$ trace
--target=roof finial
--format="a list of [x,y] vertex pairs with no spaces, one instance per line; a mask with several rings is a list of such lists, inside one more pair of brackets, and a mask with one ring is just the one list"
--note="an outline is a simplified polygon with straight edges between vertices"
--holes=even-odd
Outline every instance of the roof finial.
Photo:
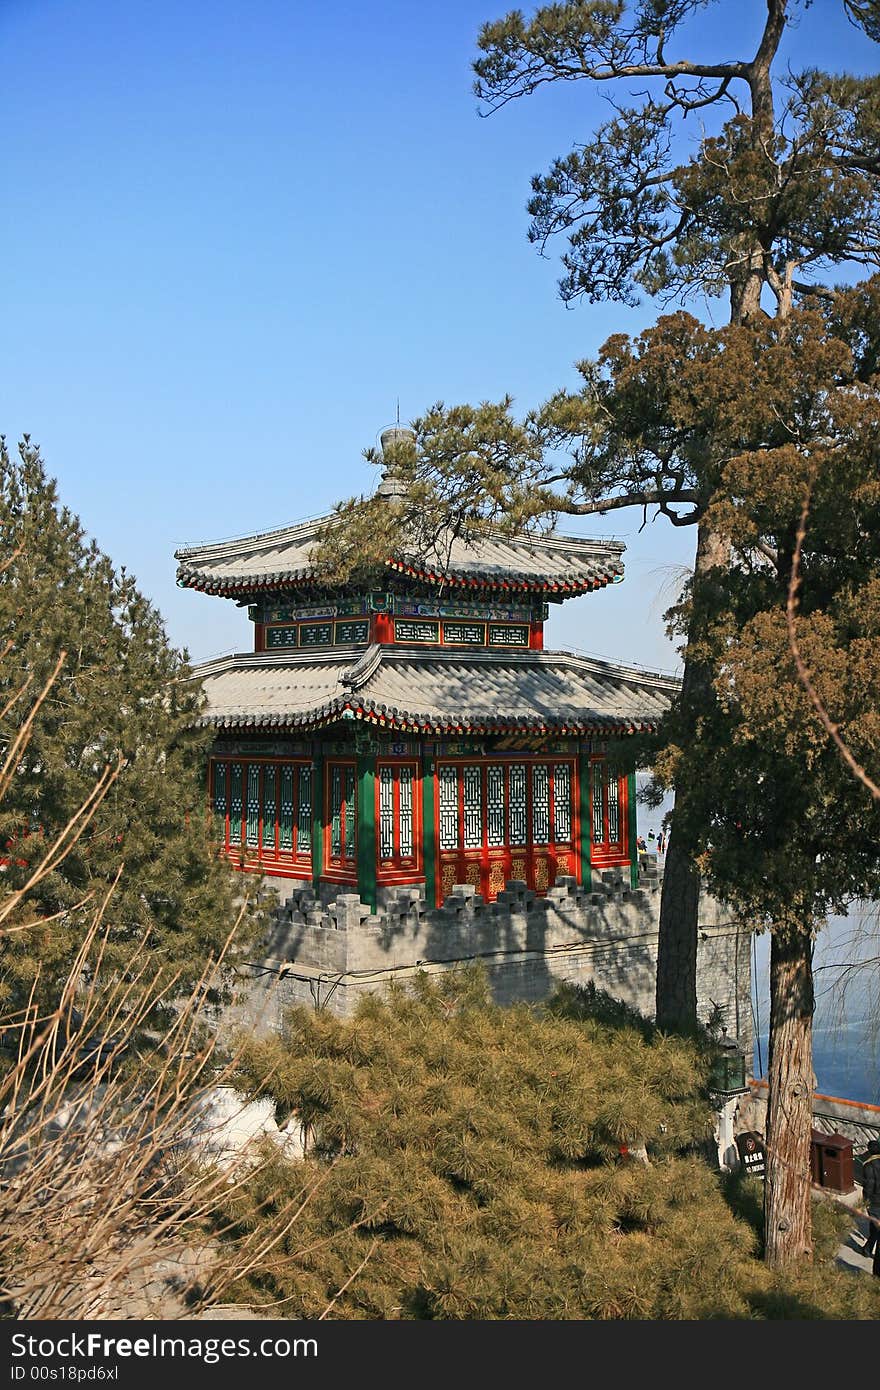
[[406,495],[406,486],[395,470],[393,450],[402,443],[415,444],[415,435],[412,430],[400,426],[399,396],[397,402],[397,424],[386,428],[381,432],[380,441],[385,464],[376,495],[389,499],[400,499]]

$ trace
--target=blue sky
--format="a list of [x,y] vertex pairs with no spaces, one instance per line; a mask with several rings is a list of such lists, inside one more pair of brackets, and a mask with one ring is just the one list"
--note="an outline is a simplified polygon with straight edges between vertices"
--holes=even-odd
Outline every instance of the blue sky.
[[[488,0],[324,5],[263,0],[0,0],[0,36],[7,84],[0,152],[5,202],[0,241],[5,317],[0,357],[0,428],[11,441],[30,431],[66,501],[116,563],[126,564],[166,617],[170,636],[197,658],[249,643],[249,624],[234,605],[175,589],[173,551],[180,544],[278,526],[328,509],[340,496],[373,488],[375,476],[359,455],[400,410],[405,421],[433,402],[497,398],[509,390],[523,409],[574,379],[573,361],[593,354],[611,331],[636,331],[653,317],[652,306],[563,306],[556,296],[557,264],[540,258],[526,240],[528,179],[590,131],[607,107],[581,83],[543,92],[488,119],[478,118],[470,68],[479,24],[505,11]],[[554,620],[550,641],[652,666],[677,664],[660,618],[692,556],[693,536],[657,523],[638,536],[638,516],[576,528],[628,540],[625,584],[567,606]],[[817,0],[788,43],[791,61],[872,70],[877,51],[846,22],[838,0]],[[696,25],[721,57],[743,56],[763,21],[762,0],[720,0]]]

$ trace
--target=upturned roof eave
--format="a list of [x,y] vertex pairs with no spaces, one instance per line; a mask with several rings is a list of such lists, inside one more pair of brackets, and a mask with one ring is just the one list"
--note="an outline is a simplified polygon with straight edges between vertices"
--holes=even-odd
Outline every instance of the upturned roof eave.
[[[490,591],[585,593],[623,577],[624,542],[611,539],[589,539],[565,533],[534,535],[525,532],[512,535],[494,526],[467,547],[477,558],[482,547],[502,546],[514,556],[544,557],[547,567],[518,569],[515,562],[482,570],[478,562],[467,566],[450,558],[444,562],[408,552],[405,546],[383,562],[390,570],[428,583],[452,585]],[[320,585],[320,580],[307,558],[307,547],[334,518],[326,515],[309,522],[221,542],[177,548],[177,585],[219,596],[241,596],[266,590],[275,591]],[[261,551],[283,551],[286,545],[297,547],[304,562],[250,571],[236,568],[234,561],[246,556],[253,561]],[[590,575],[571,573],[572,562],[594,568]],[[216,574],[218,566],[227,569],[227,574]]]
[[245,712],[200,717],[199,726],[221,729],[271,730],[277,733],[315,731],[352,720],[397,732],[431,736],[542,735],[554,734],[565,737],[626,737],[640,733],[653,733],[659,725],[659,718],[620,719],[613,716],[595,716],[582,720],[557,720],[527,716],[460,719],[377,710],[368,702],[364,705],[342,704],[336,709],[301,715],[250,715]]
[[[267,653],[226,656],[195,669],[192,678],[205,679],[247,669],[298,671],[305,673],[324,667],[336,668],[337,692],[297,710],[254,710],[246,705],[216,713],[205,712],[199,722],[216,728],[269,729],[281,732],[315,730],[350,719],[397,731],[439,735],[529,733],[612,736],[654,731],[664,711],[647,708],[625,712],[584,709],[554,715],[543,709],[494,714],[463,708],[454,712],[409,708],[370,696],[369,687],[383,664],[442,669],[448,660],[419,648],[371,647],[343,652],[280,657]],[[482,668],[503,666],[515,671],[560,669],[576,677],[621,682],[621,699],[636,702],[632,686],[641,687],[649,704],[667,704],[681,684],[674,677],[564,652],[506,652],[502,654],[477,652],[455,655],[455,666],[473,668],[475,675]]]
[[[512,571],[500,574],[491,574],[487,572],[419,567],[404,561],[389,559],[384,564],[393,572],[434,585],[451,585],[458,589],[517,594],[552,593],[574,597],[601,589],[624,578],[622,564],[604,573],[583,577],[548,574],[526,575]],[[294,592],[305,587],[320,587],[313,571],[304,567],[296,570],[212,578],[196,571],[177,570],[177,586],[221,597],[242,597],[263,592]]]

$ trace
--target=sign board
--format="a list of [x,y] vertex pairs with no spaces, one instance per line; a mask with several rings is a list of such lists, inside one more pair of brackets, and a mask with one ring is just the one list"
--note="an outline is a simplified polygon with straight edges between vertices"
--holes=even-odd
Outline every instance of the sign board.
[[749,1175],[764,1178],[766,1174],[766,1149],[761,1135],[756,1132],[746,1132],[735,1136],[735,1141],[743,1169]]

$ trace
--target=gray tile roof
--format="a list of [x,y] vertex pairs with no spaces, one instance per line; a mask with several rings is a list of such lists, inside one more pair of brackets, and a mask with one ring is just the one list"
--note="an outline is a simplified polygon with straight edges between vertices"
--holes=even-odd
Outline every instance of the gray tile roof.
[[220,658],[195,668],[208,700],[201,722],[224,728],[312,728],[352,718],[387,727],[441,733],[476,731],[551,730],[574,733],[634,732],[654,727],[679,685],[670,677],[564,652],[436,654],[397,645],[284,658],[274,653],[249,653]]
[[[446,582],[457,586],[576,594],[603,586],[623,577],[622,542],[596,541],[568,535],[508,536],[498,531],[467,543],[457,538],[448,546],[440,545],[432,559],[408,554],[405,545],[385,562],[390,569],[432,582]],[[241,596],[263,589],[296,588],[314,577],[310,556],[319,530],[331,519],[326,518],[236,540],[177,550],[177,584],[220,595]]]

